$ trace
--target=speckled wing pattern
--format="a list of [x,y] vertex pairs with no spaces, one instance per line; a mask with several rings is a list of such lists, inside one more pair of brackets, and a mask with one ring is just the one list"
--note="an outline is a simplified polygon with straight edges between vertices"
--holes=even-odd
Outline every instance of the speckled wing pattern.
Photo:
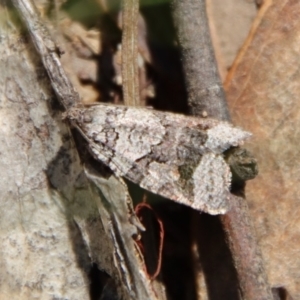
[[231,178],[230,170],[223,157],[222,153],[232,146],[237,146],[250,136],[250,134],[225,122],[221,122],[213,119],[195,118],[178,114],[162,112],[149,109],[99,104],[85,108],[74,108],[67,114],[73,123],[78,127],[88,142],[91,151],[94,157],[110,167],[119,176],[123,176],[152,192],[202,211],[212,214],[222,214],[228,211],[229,206],[228,201]]

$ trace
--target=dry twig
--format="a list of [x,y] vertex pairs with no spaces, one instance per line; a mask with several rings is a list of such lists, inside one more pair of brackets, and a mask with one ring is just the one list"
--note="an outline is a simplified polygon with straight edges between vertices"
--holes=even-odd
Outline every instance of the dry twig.
[[138,66],[138,47],[137,43],[138,31],[138,22],[139,0],[123,0],[123,10],[122,21],[123,25],[122,38],[122,70],[123,92],[124,104],[130,106],[140,106],[140,100]]
[[[211,41],[206,13],[206,9],[205,0],[173,0],[173,11],[174,17],[178,31],[179,40],[181,45],[187,85],[189,94],[189,105],[192,114],[201,117],[205,115],[222,120],[230,121],[230,117],[221,81],[218,72]],[[254,231],[250,223],[250,218],[246,201],[243,197],[239,197],[232,195],[231,200],[232,209],[226,214],[220,218],[228,238],[239,280],[240,286],[244,299],[259,299],[263,300],[272,299],[271,291],[267,279],[259,247],[255,238]]]

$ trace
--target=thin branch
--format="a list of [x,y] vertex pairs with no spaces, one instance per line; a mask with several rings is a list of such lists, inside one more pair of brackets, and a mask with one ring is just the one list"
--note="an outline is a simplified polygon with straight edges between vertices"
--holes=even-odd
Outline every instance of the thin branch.
[[263,261],[259,246],[255,238],[254,231],[251,221],[246,200],[244,198],[232,195],[230,200],[231,202],[231,209],[227,214],[220,216],[223,227],[227,234],[229,245],[234,259],[236,270],[237,268],[242,293],[245,299],[250,300],[254,299],[267,300],[273,299],[270,287],[269,287],[266,273],[265,273]]
[[[179,40],[182,48],[183,61],[186,75],[186,79],[189,95],[189,103],[191,114],[200,117],[205,115],[222,120],[230,121],[230,117],[229,112],[212,47],[207,18],[205,0],[173,0],[173,13],[178,31]],[[232,195],[231,200],[231,210],[225,215],[220,218],[227,236],[237,271],[241,290],[244,298],[248,300],[260,299],[262,300],[273,299],[264,268],[263,262],[250,220],[247,204],[244,198]]]
[[179,42],[182,49],[183,63],[186,79],[186,83],[189,95],[188,102],[191,114],[201,116],[207,116],[221,120],[230,121],[230,116],[222,83],[219,74],[214,53],[212,46],[206,13],[206,6],[204,0],[173,0],[173,14],[178,33]]
[[122,40],[122,70],[123,92],[124,104],[128,106],[139,106],[140,104],[139,78],[138,71],[138,46],[137,42],[138,32],[139,1],[140,0],[123,0],[123,10],[122,21],[123,25]]
[[33,42],[42,60],[51,82],[52,87],[63,106],[67,109],[80,103],[80,98],[74,87],[62,67],[59,57],[59,51],[41,20],[35,7],[30,0],[12,0],[13,3],[20,12],[22,18],[27,27]]

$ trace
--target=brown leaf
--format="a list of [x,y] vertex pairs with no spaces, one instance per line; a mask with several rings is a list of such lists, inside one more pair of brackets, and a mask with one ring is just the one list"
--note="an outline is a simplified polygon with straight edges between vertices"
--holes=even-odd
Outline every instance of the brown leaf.
[[300,276],[300,258],[299,254],[300,242],[300,206],[300,194],[298,186],[300,179],[300,103],[299,99],[300,91],[300,74],[299,70],[300,52],[300,2],[295,0],[282,1],[278,0],[267,0],[263,5],[255,21],[247,41],[238,56],[227,78],[225,86],[233,119],[235,123],[252,132],[254,136],[248,148],[253,151],[258,160],[260,172],[258,177],[247,184],[247,198],[253,217],[266,265],[271,286],[284,286],[295,299],[299,298],[300,292],[299,280]]

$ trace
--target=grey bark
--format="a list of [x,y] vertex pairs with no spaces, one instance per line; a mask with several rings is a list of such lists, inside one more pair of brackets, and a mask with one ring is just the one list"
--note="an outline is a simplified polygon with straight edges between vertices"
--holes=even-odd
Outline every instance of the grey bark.
[[178,33],[178,37],[182,52],[183,64],[188,92],[188,102],[191,115],[214,118],[225,121],[230,121],[230,116],[222,83],[220,78],[212,45],[206,12],[206,6],[205,1],[193,0],[181,1],[183,0],[172,0],[173,10],[173,16]]
[[[8,18],[1,27],[0,66],[1,70],[0,77],[0,113],[1,117],[0,168],[1,175],[0,188],[0,224],[1,232],[0,275],[1,279],[0,294],[2,299],[88,299],[89,290],[88,275],[90,267],[90,260],[80,232],[76,223],[95,219],[98,229],[100,225],[95,204],[88,204],[88,195],[87,182],[82,175],[82,169],[67,126],[61,121],[61,114],[51,109],[54,99],[48,79],[32,45],[26,38],[20,36],[20,29],[8,13]],[[77,262],[80,255],[80,263]]]
[[[95,186],[95,179],[90,180],[86,176],[67,124],[62,121],[62,114],[58,107],[53,88],[58,97],[74,100],[71,96],[77,93],[65,74],[62,80],[52,77],[51,70],[63,75],[63,70],[54,52],[50,55],[40,58],[41,53],[36,51],[29,36],[25,34],[20,22],[3,2],[0,9],[5,12],[1,20],[0,69],[0,113],[1,119],[0,138],[0,170],[1,174],[0,189],[0,238],[1,242],[0,263],[0,299],[91,299],[89,274],[93,263],[110,277],[104,289],[116,299],[157,299],[144,272],[143,262],[132,237],[138,233],[138,221],[134,217],[126,187],[114,176],[110,175]],[[38,21],[35,8],[30,1],[13,1],[17,5],[21,3],[30,11],[33,30],[42,23]],[[35,46],[39,49],[45,40],[35,41]],[[115,194],[105,192],[111,183]],[[116,208],[103,211],[103,206]],[[101,174],[97,174],[97,179],[101,181]],[[53,66],[51,59],[58,63]],[[52,83],[56,80],[57,87]],[[115,235],[122,238],[114,239]],[[66,106],[71,104],[67,101]]]

